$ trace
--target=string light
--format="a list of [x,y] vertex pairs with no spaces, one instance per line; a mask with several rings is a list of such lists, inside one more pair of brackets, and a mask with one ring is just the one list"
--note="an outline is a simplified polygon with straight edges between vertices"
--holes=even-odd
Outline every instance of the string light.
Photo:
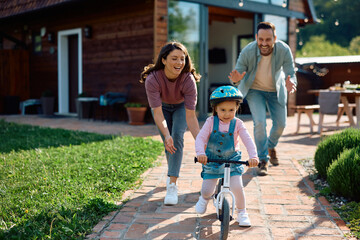
[[239,2],[239,6],[242,7],[243,7],[244,3],[243,0],[240,0]]
[[334,24],[336,25],[334,26],[339,26],[339,20],[337,18]]

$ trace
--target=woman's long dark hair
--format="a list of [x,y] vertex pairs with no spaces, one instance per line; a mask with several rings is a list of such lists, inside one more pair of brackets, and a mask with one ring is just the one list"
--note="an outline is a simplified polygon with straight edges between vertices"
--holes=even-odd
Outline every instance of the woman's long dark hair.
[[186,48],[184,45],[178,42],[169,42],[163,46],[159,54],[155,63],[156,64],[150,64],[144,67],[144,71],[141,73],[140,77],[140,83],[144,83],[148,75],[153,71],[164,69],[165,67],[162,61],[162,59],[166,59],[167,57],[172,51],[177,49],[182,51],[185,55],[185,65],[181,73],[191,72],[192,73],[197,83],[200,80],[201,76],[200,74],[196,73],[196,71]]

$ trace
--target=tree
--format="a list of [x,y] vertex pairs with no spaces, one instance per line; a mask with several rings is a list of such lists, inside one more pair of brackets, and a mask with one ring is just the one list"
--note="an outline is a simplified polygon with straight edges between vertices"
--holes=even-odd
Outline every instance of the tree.
[[195,14],[193,10],[190,10],[186,16],[183,11],[179,6],[179,3],[174,1],[169,1],[169,38],[171,40],[175,40],[179,41],[183,43],[188,39],[188,31],[192,29],[189,28],[194,25],[190,23],[194,23]]
[[322,36],[314,36],[310,37],[310,39],[296,54],[297,57],[310,57],[331,56],[339,56],[350,55],[350,53],[348,49],[341,46],[335,43],[331,43],[330,41],[326,40],[325,35],[320,35]]
[[[309,41],[311,36],[316,35],[325,35],[326,39],[332,43],[335,43],[343,47],[348,47],[352,39],[357,36],[360,36],[360,24],[359,26],[360,18],[360,0],[313,0],[314,5],[316,14],[320,22],[316,24],[307,24],[304,28],[300,29],[298,36],[298,40],[305,43]],[[298,50],[303,46],[298,45]]]
[[351,40],[349,49],[351,53],[351,55],[360,55],[360,36],[358,36],[356,37]]

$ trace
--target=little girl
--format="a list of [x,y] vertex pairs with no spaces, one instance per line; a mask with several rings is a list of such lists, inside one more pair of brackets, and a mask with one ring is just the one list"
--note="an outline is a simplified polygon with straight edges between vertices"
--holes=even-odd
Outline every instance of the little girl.
[[[242,94],[238,89],[232,86],[223,86],[214,90],[210,97],[210,103],[213,109],[213,116],[208,118],[197,136],[195,143],[196,152],[198,161],[203,164],[201,176],[203,179],[201,194],[195,208],[197,212],[201,214],[205,213],[208,203],[215,191],[218,178],[222,178],[224,173],[224,164],[216,163],[207,163],[207,159],[217,159],[236,160],[240,161],[241,157],[241,153],[239,143],[239,136],[245,146],[249,155],[249,167],[256,167],[259,162],[257,154],[256,147],[243,122],[235,116],[242,100]],[[242,176],[244,168],[241,164],[231,164],[230,190],[234,193],[238,212],[237,220],[240,226],[251,226],[250,220],[245,208],[245,196],[243,187]]]

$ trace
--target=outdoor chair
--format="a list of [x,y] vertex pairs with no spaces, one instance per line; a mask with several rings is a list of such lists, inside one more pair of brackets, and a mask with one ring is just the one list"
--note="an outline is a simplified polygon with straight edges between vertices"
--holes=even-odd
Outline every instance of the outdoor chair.
[[[114,113],[117,107],[115,106],[119,106],[124,108],[123,105],[128,102],[130,91],[132,87],[132,83],[125,84],[124,91],[120,92],[108,92],[101,96],[100,95],[100,100],[99,104],[101,109],[100,110],[106,109],[106,120],[109,121],[113,121],[114,119]],[[101,110],[101,112],[103,118],[103,114]]]
[[[335,115],[339,116],[339,110],[341,113],[341,109],[339,109],[339,105],[341,93],[337,91],[328,91],[326,92],[321,92],[320,91],[318,100],[320,105],[319,114],[318,133],[321,134],[324,127],[323,125],[324,123],[324,115]],[[337,127],[339,125],[339,121],[337,119],[336,123]]]

